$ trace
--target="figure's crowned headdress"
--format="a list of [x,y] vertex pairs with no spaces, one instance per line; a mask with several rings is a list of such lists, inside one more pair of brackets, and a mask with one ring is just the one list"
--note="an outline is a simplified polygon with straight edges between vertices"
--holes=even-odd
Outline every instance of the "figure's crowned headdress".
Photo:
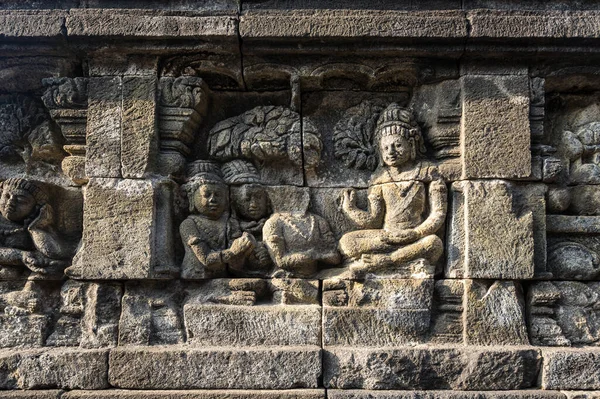
[[0,190],[21,190],[26,191],[34,197],[38,204],[42,204],[46,203],[48,198],[47,194],[37,182],[20,178],[10,178],[0,182]]
[[225,181],[223,179],[219,165],[213,161],[199,160],[189,164],[187,170],[188,180],[182,187],[186,194],[188,199],[188,206],[191,213],[193,210],[193,203],[192,199],[195,192],[201,185],[208,184],[212,184],[225,185]]
[[377,141],[382,137],[400,135],[410,142],[414,146],[416,153],[421,155],[426,152],[423,139],[421,134],[421,130],[414,117],[411,109],[402,107],[396,103],[392,103],[381,112],[375,128]]

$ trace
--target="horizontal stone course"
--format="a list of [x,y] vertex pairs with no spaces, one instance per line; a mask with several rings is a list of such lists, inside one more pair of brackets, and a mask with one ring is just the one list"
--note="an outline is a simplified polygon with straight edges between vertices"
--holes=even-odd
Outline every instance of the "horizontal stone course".
[[399,389],[502,390],[507,389],[523,389],[535,387],[540,361],[540,351],[531,347],[509,347],[483,348],[458,346],[454,347],[380,348],[373,349],[336,347],[328,347],[324,353],[324,383],[326,388],[343,389],[376,389],[380,390]]
[[221,347],[205,348],[198,348],[178,346],[163,346],[161,347],[142,347],[116,348],[111,351],[109,359],[109,381],[113,387],[132,389],[269,389],[318,388],[321,373],[321,351],[319,347],[266,347],[258,349],[246,348],[242,349]]

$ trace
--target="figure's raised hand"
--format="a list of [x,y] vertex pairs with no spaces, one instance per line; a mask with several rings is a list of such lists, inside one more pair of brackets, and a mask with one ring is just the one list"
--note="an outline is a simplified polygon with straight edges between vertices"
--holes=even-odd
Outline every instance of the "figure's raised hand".
[[230,248],[231,252],[236,255],[242,254],[250,251],[254,248],[256,244],[256,240],[250,233],[244,232],[242,236],[234,240]]
[[356,201],[356,190],[354,189],[346,189],[342,192],[341,201],[341,206],[342,210],[346,211],[351,209],[355,207]]

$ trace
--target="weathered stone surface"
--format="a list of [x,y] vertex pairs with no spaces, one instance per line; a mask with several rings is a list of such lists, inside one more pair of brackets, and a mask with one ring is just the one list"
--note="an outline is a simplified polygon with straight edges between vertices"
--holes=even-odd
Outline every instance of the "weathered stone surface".
[[596,390],[600,389],[600,350],[593,348],[582,348],[578,349],[543,349],[542,354],[544,359],[541,375],[541,385],[542,389],[569,390]]
[[570,281],[537,282],[529,288],[527,300],[529,327],[532,344],[554,346],[585,345],[600,346],[600,311],[599,307],[600,297],[600,283],[596,282],[587,283]]
[[230,16],[202,16],[168,15],[164,13],[150,11],[112,10],[108,9],[100,10],[81,9],[79,10],[72,10],[66,20],[67,35],[71,37],[104,37],[135,38],[152,37],[156,38],[173,37],[179,37],[198,38],[202,37],[221,38],[227,37],[236,38],[234,18]]
[[596,27],[600,18],[598,11],[579,11],[571,14],[567,11],[518,11],[496,10],[476,10],[466,13],[471,26],[470,35],[475,38],[481,37],[508,38],[598,38],[598,33]]
[[392,346],[402,344],[421,342],[427,337],[430,322],[434,281],[427,279],[409,279],[403,280],[379,279],[361,282],[355,281],[324,280],[323,285],[323,345],[328,346],[344,345],[351,346]]
[[434,12],[419,12],[348,10],[294,10],[281,12],[273,11],[262,12],[258,11],[244,13],[240,20],[240,33],[244,39],[257,38],[268,38],[284,36],[300,38],[305,37],[331,38],[340,37],[379,37],[412,38],[434,37],[443,38],[456,38],[465,36],[467,28],[463,14],[456,11]]
[[[462,127],[462,146],[463,178],[511,178],[528,177],[531,173],[530,129],[529,118],[529,80],[527,76],[469,75],[461,77],[463,102]],[[488,112],[492,108],[496,112]]]
[[453,183],[453,191],[452,212],[449,235],[450,245],[446,270],[446,277],[484,278],[493,279],[530,279],[534,273],[534,222],[533,213],[529,205],[518,200],[519,190],[513,184],[499,179],[489,181],[466,181]]
[[30,391],[6,391],[2,392],[2,397],[8,399],[59,399],[63,393],[63,391],[55,390],[34,391],[28,390]]
[[109,381],[113,387],[132,389],[271,389],[314,388],[318,387],[318,380],[321,375],[321,350],[317,347],[276,347],[251,349],[215,348],[197,348],[177,346],[167,347],[152,347],[118,348],[111,351],[109,362]]
[[295,306],[291,305],[269,306],[196,305],[189,304],[184,306],[183,310],[188,342],[193,345],[210,346],[244,346],[249,347],[261,345],[286,345],[290,346],[313,345],[320,345],[321,339],[321,307],[314,305]]
[[475,347],[438,347],[430,346],[426,348],[388,348],[384,349],[328,348],[324,353],[324,383],[326,388],[342,389],[432,389],[477,390],[522,389],[534,387],[536,381],[540,359],[539,353],[536,349],[522,348],[497,348],[483,349]]
[[465,338],[465,343],[469,345],[525,345],[529,344],[524,312],[521,288],[517,283],[509,281],[497,281],[493,282],[474,280],[465,280],[465,287]]
[[120,316],[119,327],[119,345],[163,345],[184,343],[184,331],[181,310],[181,305],[183,294],[181,285],[176,282],[168,284],[161,282],[128,282],[122,300],[123,311]]
[[121,161],[122,177],[127,178],[141,178],[153,171],[158,149],[158,136],[156,116],[156,90],[157,82],[156,78],[148,77],[124,76],[123,81],[123,101],[121,147]]
[[[568,393],[542,391],[536,390],[484,392],[486,391],[475,392],[429,391],[385,391],[363,390],[339,390],[331,389],[327,391],[328,398],[333,399],[562,399],[571,398]],[[584,395],[581,399],[586,399]]]
[[159,391],[146,391],[122,390],[114,389],[116,390],[98,391],[73,391],[62,394],[61,398],[68,399],[325,399],[325,394],[324,390],[313,389],[273,390],[202,390],[176,391],[171,390]]
[[123,290],[120,283],[95,283],[67,280],[61,288],[61,301],[58,318],[55,323],[53,332],[47,337],[46,346],[79,346],[83,348],[97,348],[117,345],[117,335],[118,322],[121,311],[121,301]]
[[596,391],[563,391],[563,392],[567,399],[596,399],[600,397],[600,392]]
[[0,351],[0,362],[2,366],[2,373],[0,373],[0,388],[5,389],[40,389],[44,388],[87,389],[108,389],[108,350],[55,349],[45,350],[34,350],[15,351],[5,350]]
[[88,106],[86,132],[86,159],[85,172],[88,177],[116,178],[121,176],[121,149],[122,127],[122,113],[123,109],[122,98],[122,77],[98,77],[88,79]]
[[67,271],[67,275],[81,279],[140,279],[173,275],[174,268],[172,226],[173,183],[169,180],[147,180],[91,178],[85,190],[84,221],[84,233],[81,247],[75,257],[72,265]]
[[62,27],[68,13],[61,10],[27,10],[29,11],[21,10],[16,11],[0,10],[0,37],[11,38],[23,38],[27,37],[31,38],[40,37],[59,37],[63,36]]
[[464,302],[465,290],[465,285],[464,280],[444,279],[435,281],[433,300],[433,305],[430,332],[430,342],[435,343],[461,343],[464,339],[464,331],[465,321],[464,312],[465,306]]

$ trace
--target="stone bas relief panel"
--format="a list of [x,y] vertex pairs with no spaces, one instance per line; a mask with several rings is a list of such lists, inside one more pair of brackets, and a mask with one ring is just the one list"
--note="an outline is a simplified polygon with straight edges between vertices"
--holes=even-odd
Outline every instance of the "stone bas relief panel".
[[[286,163],[299,170],[315,171],[321,159],[324,139],[308,118],[303,118],[302,129],[298,113],[282,107],[259,107],[218,124],[209,132],[208,149],[210,159],[195,161],[188,165],[187,181],[183,187],[187,195],[190,214],[180,226],[180,233],[185,250],[181,278],[192,279],[234,276],[327,278],[332,277],[360,278],[368,274],[401,277],[432,277],[444,248],[440,237],[447,210],[447,187],[433,164],[422,162],[425,149],[422,133],[410,109],[393,102],[379,112],[378,121],[363,127],[363,151],[352,137],[343,138],[343,132],[336,132],[337,154],[348,153],[347,167],[367,167],[373,170],[368,188],[359,194],[354,188],[338,188],[280,185],[287,175]],[[324,214],[317,214],[314,209],[321,209]],[[364,204],[356,203],[360,195]]]
[[550,105],[552,126],[547,135],[545,167],[548,171],[547,212],[548,255],[547,270],[554,278],[570,280],[597,280],[600,274],[597,243],[598,239],[597,227],[600,213],[600,209],[597,202],[598,175],[598,124],[597,120],[598,102],[597,95],[586,95],[553,93]]

